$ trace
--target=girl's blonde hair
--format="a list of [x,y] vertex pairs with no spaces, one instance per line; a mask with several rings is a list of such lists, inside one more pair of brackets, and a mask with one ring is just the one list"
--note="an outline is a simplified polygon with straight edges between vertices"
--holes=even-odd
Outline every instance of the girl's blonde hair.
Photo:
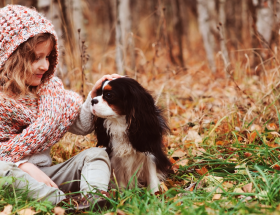
[[29,39],[25,42],[20,45],[12,54],[8,59],[0,70],[0,84],[1,88],[0,89],[4,94],[12,96],[17,97],[31,93],[33,95],[36,91],[37,87],[31,87],[26,84],[26,80],[32,76],[32,72],[31,65],[35,61],[36,57],[35,52],[35,48],[38,44],[43,42],[48,41],[54,46],[49,57],[49,68],[47,72],[45,72],[42,78],[42,82],[44,82],[54,73],[54,69],[56,65],[56,54],[55,48],[56,42],[55,38],[52,34],[48,33],[40,33]]

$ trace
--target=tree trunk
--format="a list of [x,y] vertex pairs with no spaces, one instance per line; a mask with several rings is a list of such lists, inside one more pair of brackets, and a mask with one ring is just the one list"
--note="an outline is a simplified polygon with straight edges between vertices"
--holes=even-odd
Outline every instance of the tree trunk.
[[251,30],[252,22],[252,18],[248,12],[249,8],[247,0],[242,0],[242,14],[241,12],[242,20],[242,41],[244,46],[246,46],[243,48],[248,48],[252,47],[252,39]]
[[123,74],[125,73],[124,68],[126,64],[125,59],[127,55],[127,53],[126,49],[129,48],[130,60],[131,69],[134,69],[135,65],[134,43],[133,35],[131,31],[132,22],[130,10],[130,1],[128,0],[117,0],[117,15],[116,20],[117,18],[116,31],[116,61],[117,69],[119,74]]
[[263,37],[258,39],[263,40],[265,41],[262,41],[262,44],[266,47],[270,42],[272,34],[272,30],[274,21],[273,16],[273,7],[272,0],[253,0],[253,3],[256,8],[256,28],[258,32],[258,33]]
[[123,39],[121,23],[121,15],[120,17],[121,9],[121,0],[117,0],[116,11],[116,63],[118,74],[124,75],[124,61],[123,44]]
[[225,27],[226,22],[226,18],[225,7],[226,0],[219,0],[219,22],[220,42],[220,48],[222,53],[225,66],[226,67],[230,64],[228,53],[226,46],[225,39],[226,41],[225,31],[226,25]]
[[174,17],[174,28],[177,39],[178,46],[179,50],[178,56],[181,66],[184,66],[183,53],[183,42],[182,42],[184,30],[183,25],[182,18],[180,12],[181,12],[180,9],[181,6],[179,0],[175,0],[173,5]]
[[78,42],[79,40],[78,28],[79,30],[80,28],[80,34],[81,40],[86,40],[86,32],[84,23],[83,8],[83,1],[72,0],[72,13],[70,13],[72,18],[73,28],[73,32],[75,36],[75,41]]
[[216,68],[214,56],[214,42],[213,27],[211,26],[214,18],[210,15],[215,12],[210,10],[215,10],[215,0],[197,0],[198,21],[199,25],[199,29],[202,35],[203,40],[206,53],[210,69],[211,69],[214,74],[216,72]]

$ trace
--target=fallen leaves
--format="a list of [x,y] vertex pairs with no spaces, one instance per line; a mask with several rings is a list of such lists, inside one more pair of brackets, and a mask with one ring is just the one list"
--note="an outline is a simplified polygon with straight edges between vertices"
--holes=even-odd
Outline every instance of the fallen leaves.
[[64,215],[65,213],[65,209],[64,209],[60,207],[55,207],[54,210],[54,214],[57,215]]
[[[40,212],[41,211],[35,211],[31,208],[25,208],[23,209],[22,209],[16,212],[19,215],[34,215]],[[13,206],[11,205],[7,205],[3,208],[5,209],[1,212],[0,211],[0,215],[8,215],[12,214]],[[57,215],[64,215],[65,213],[65,209],[64,209],[60,207],[55,207],[54,210],[54,214]]]
[[208,171],[206,167],[205,166],[200,169],[195,169],[196,172],[200,175],[204,175],[208,173]]
[[6,205],[5,207],[4,205],[4,209],[1,213],[0,211],[0,215],[7,215],[11,214],[13,208],[12,205]]
[[278,126],[274,123],[270,123],[266,125],[266,127],[268,130],[272,130],[277,131],[278,130]]
[[19,215],[33,215],[39,212],[36,212],[30,208],[25,208],[27,209],[23,209],[17,212]]
[[186,154],[186,152],[185,152],[180,149],[179,149],[175,151],[174,152],[171,157],[174,158],[175,157],[179,158],[185,156]]
[[168,189],[164,182],[161,182],[160,185],[161,189],[165,192],[169,190]]
[[178,161],[176,164],[180,166],[186,166],[188,164],[189,160],[188,159],[185,159]]
[[127,214],[123,211],[119,209],[117,209],[117,212],[110,212],[103,215],[125,215]]
[[186,142],[186,143],[193,142],[196,144],[194,145],[198,147],[198,143],[201,143],[202,142],[202,138],[198,133],[198,132],[194,130],[190,130],[186,133],[188,134],[184,137],[186,138],[183,138],[183,142],[187,141]]
[[275,169],[280,171],[280,166],[277,164],[276,163],[273,167],[273,169]]
[[243,191],[247,193],[251,193],[252,192],[253,184],[254,183],[250,183],[248,184],[247,184],[242,187]]
[[213,198],[211,199],[214,200],[220,200],[221,196],[221,194],[214,194]]
[[248,158],[248,157],[252,156],[252,153],[246,152],[245,151],[244,156]]

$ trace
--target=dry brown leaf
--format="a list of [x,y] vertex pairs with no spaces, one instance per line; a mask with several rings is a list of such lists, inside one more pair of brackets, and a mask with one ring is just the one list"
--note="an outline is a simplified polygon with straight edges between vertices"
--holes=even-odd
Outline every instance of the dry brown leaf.
[[7,215],[11,214],[13,208],[12,205],[6,205],[5,207],[4,205],[4,209],[1,213],[0,211],[0,215]]
[[65,213],[65,209],[64,209],[60,207],[55,207],[54,210],[55,215],[64,215]]
[[216,145],[223,146],[224,144],[224,142],[222,141],[218,141],[217,140]]
[[198,174],[203,175],[207,173],[208,171],[206,167],[202,167],[201,169],[195,169]]
[[254,131],[251,133],[247,133],[247,139],[250,141],[248,142],[253,142],[255,139],[257,135],[257,133],[258,132]]
[[181,165],[182,166],[186,166],[188,164],[189,160],[187,159],[182,159],[184,160],[180,160],[179,162],[175,163],[180,166]]
[[276,144],[274,143],[276,142],[268,142],[267,140],[266,145],[267,145],[272,148],[278,147],[280,145]]
[[197,148],[196,153],[197,157],[198,156],[204,155],[202,154],[206,152],[204,148]]
[[33,215],[39,212],[36,212],[30,208],[25,208],[27,209],[23,209],[17,212],[19,215]]
[[252,153],[246,152],[244,154],[245,157],[249,157],[252,156]]
[[259,132],[260,134],[262,131],[262,130],[261,126],[260,126],[256,124],[252,124],[250,127],[250,131],[255,131],[255,130]]
[[278,130],[278,126],[274,123],[270,123],[266,125],[267,129],[270,130]]
[[277,164],[276,163],[273,167],[273,169],[280,170],[280,166]]
[[186,155],[186,152],[185,152],[180,149],[179,149],[175,151],[174,152],[172,155],[173,159],[175,157],[181,158],[179,157],[182,157]]
[[221,198],[221,194],[214,194],[213,198],[211,199],[214,200],[219,200]]
[[272,134],[274,136],[280,137],[280,134],[278,132],[274,131],[269,133]]
[[252,191],[253,184],[252,183],[248,183],[250,184],[247,184],[242,187],[243,191],[247,193],[251,193]]
[[233,187],[233,184],[229,182],[223,182],[223,184],[222,185],[225,190],[229,189]]
[[168,189],[164,182],[162,182],[161,181],[160,186],[165,192],[169,190]]
[[119,209],[117,209],[117,215],[125,215],[127,214],[123,211]]
[[176,162],[172,157],[169,159],[172,164],[172,170],[176,173],[178,171],[179,167],[179,165],[175,164]]
[[240,188],[235,188],[233,192],[238,193],[244,193],[244,191]]
[[121,215],[125,215],[127,214],[123,211],[119,209],[118,208],[117,213],[113,212],[110,212],[102,215],[116,215],[114,214]]
[[183,140],[184,141],[193,141],[197,144],[195,145],[198,146],[198,143],[202,143],[202,139],[200,135],[199,136],[198,132],[193,130],[189,130],[186,136]]

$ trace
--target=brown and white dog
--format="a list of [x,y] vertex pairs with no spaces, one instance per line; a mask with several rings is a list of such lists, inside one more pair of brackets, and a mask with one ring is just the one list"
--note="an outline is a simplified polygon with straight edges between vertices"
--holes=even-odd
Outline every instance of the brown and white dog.
[[154,100],[150,94],[136,81],[130,78],[125,77],[103,82],[102,86],[97,93],[97,97],[92,99],[91,111],[96,116],[95,131],[98,141],[97,146],[105,146],[110,157],[112,166],[119,185],[125,187],[129,184],[130,187],[134,186],[134,180],[129,183],[130,180],[135,173],[138,181],[138,186],[146,186],[153,192],[158,191],[160,180],[164,179],[171,164],[169,160],[162,149],[162,145],[163,136],[169,129],[158,107],[154,105]]

